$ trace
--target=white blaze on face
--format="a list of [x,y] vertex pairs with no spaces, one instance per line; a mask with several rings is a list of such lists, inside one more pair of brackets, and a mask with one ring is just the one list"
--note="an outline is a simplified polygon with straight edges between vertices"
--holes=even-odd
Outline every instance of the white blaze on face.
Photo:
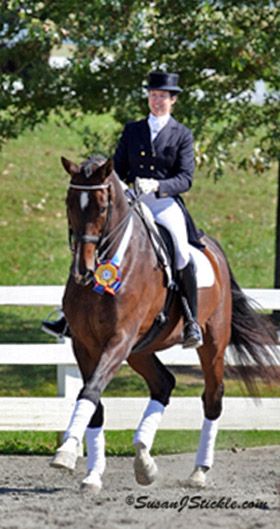
[[89,196],[88,192],[82,192],[80,198],[80,205],[82,210],[84,210],[87,206],[89,202]]

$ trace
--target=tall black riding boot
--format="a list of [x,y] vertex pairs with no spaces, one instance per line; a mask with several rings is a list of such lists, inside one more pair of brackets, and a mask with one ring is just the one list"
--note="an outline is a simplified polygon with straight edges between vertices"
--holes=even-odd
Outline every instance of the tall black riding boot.
[[42,330],[48,334],[49,334],[58,338],[63,338],[64,336],[71,337],[70,330],[68,324],[64,315],[62,311],[59,311],[59,318],[54,321],[44,320],[42,323]]
[[196,320],[197,318],[197,285],[194,265],[191,259],[187,266],[178,272],[180,294],[183,310],[184,325],[183,336],[183,347],[186,348],[190,347],[199,348],[203,343],[203,339],[200,327]]

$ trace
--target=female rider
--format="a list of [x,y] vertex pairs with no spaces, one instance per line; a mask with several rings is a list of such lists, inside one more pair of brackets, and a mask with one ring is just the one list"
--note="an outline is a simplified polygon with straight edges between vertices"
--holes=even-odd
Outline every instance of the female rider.
[[[115,169],[121,179],[127,183],[137,183],[137,187],[141,194],[141,199],[151,210],[156,222],[166,227],[170,234],[174,244],[177,275],[182,304],[184,321],[183,347],[199,347],[202,343],[202,333],[197,321],[197,289],[195,269],[189,251],[189,239],[196,236],[194,228],[179,198],[180,193],[184,193],[191,188],[194,169],[194,163],[193,140],[191,131],[172,117],[171,113],[178,95],[182,90],[178,85],[178,75],[174,73],[160,72],[153,72],[149,74],[148,87],[148,104],[150,112],[147,118],[137,121],[128,123],[125,127],[117,147],[114,158]],[[54,322],[44,321],[43,328],[46,332],[57,335],[69,333],[63,313],[61,318]]]

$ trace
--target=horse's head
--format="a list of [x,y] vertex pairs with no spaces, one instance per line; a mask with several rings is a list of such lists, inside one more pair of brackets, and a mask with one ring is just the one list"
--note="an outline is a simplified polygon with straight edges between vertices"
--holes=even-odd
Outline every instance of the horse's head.
[[99,157],[93,157],[88,160],[79,166],[64,158],[60,158],[65,169],[71,176],[66,202],[67,210],[68,224],[73,236],[73,252],[74,256],[72,270],[76,282],[83,285],[86,285],[92,282],[95,265],[95,259],[96,253],[105,230],[110,220],[112,204],[112,197],[114,193],[112,185],[113,164],[112,160],[106,160]]

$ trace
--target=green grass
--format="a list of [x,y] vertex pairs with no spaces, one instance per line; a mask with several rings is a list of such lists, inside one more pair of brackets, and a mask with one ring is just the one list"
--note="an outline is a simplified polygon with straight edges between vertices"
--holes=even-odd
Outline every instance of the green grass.
[[[44,455],[51,456],[56,451],[58,438],[56,432],[23,432],[0,432],[0,454]],[[216,445],[216,450],[242,450],[248,448],[269,445],[280,445],[280,431],[245,431],[221,430],[218,434]],[[153,455],[159,455],[176,454],[188,452],[195,452],[197,449],[200,432],[196,430],[182,431],[184,430],[158,430],[152,451]],[[135,452],[133,446],[133,430],[125,430],[123,431],[105,431],[106,445],[106,452],[107,456],[133,456]]]
[[[62,155],[78,162],[85,158],[81,132],[85,127],[89,127],[98,134],[108,137],[116,125],[109,115],[101,117],[89,116],[76,122],[75,132],[65,125],[57,126],[54,116],[48,123],[22,135],[19,139],[9,141],[0,154],[0,235],[1,241],[0,264],[0,285],[31,284],[63,284],[67,278],[70,260],[67,242],[67,230],[64,204],[68,178],[61,166],[60,159]],[[184,198],[198,226],[214,237],[218,238],[225,250],[237,279],[242,287],[268,288],[273,286],[276,194],[276,166],[259,176],[227,167],[226,176],[216,183],[197,169],[193,190]],[[54,366],[0,366],[0,396],[54,396],[56,392],[56,372]],[[0,342],[42,343],[53,340],[40,332],[41,322],[52,308],[0,307]],[[56,445],[56,435],[52,433],[2,432],[0,436],[0,453],[52,453]],[[229,449],[233,446],[254,446],[258,444],[272,444],[280,441],[278,432],[219,432],[218,447]],[[156,438],[155,453],[162,453],[194,450],[197,445],[198,432],[160,432]],[[105,395],[138,396],[147,394],[146,384],[127,368],[123,368],[107,389]],[[175,396],[196,396],[201,394],[203,386],[201,371],[194,369],[178,372]],[[131,454],[131,432],[107,432],[107,449],[109,454]],[[244,394],[242,387],[233,378],[225,377],[226,396],[239,396]],[[267,388],[261,385],[262,396],[279,396],[280,390],[276,387]],[[244,145],[244,150],[249,149],[250,145]],[[92,144],[92,153],[97,151]]]
[[220,241],[226,253],[234,273],[240,285],[249,288],[273,288],[274,253],[275,249],[275,213],[277,189],[277,169],[274,165],[271,170],[261,176],[230,171],[227,175],[216,183],[202,175],[197,176],[193,189],[186,201],[194,218],[200,227]]
[[[243,431],[221,430],[218,434],[216,445],[217,450],[223,450],[240,449],[259,446],[280,444],[280,431]],[[156,436],[152,452],[156,455],[161,454],[171,454],[189,452],[196,452],[198,444],[200,432],[196,430],[185,431],[179,430],[159,430]],[[110,431],[106,432],[106,449],[108,455],[134,455],[134,451],[132,445],[133,431],[128,430],[123,432]]]
[[[100,117],[92,116],[78,122],[75,132],[64,126],[57,127],[54,119],[32,132],[26,132],[17,140],[11,140],[3,149],[0,160],[0,225],[1,243],[0,266],[0,284],[59,284],[65,281],[69,267],[69,254],[67,246],[67,234],[64,202],[68,178],[61,166],[60,159],[62,155],[77,161],[84,159],[81,132],[86,125],[99,134],[109,135],[110,130],[115,130],[116,126],[110,116]],[[228,256],[233,269],[242,287],[273,287],[274,245],[277,175],[276,166],[274,166],[260,176],[227,168],[225,176],[216,183],[197,170],[193,188],[186,198],[186,202],[198,226],[220,240]],[[245,145],[245,150],[251,147]]]

